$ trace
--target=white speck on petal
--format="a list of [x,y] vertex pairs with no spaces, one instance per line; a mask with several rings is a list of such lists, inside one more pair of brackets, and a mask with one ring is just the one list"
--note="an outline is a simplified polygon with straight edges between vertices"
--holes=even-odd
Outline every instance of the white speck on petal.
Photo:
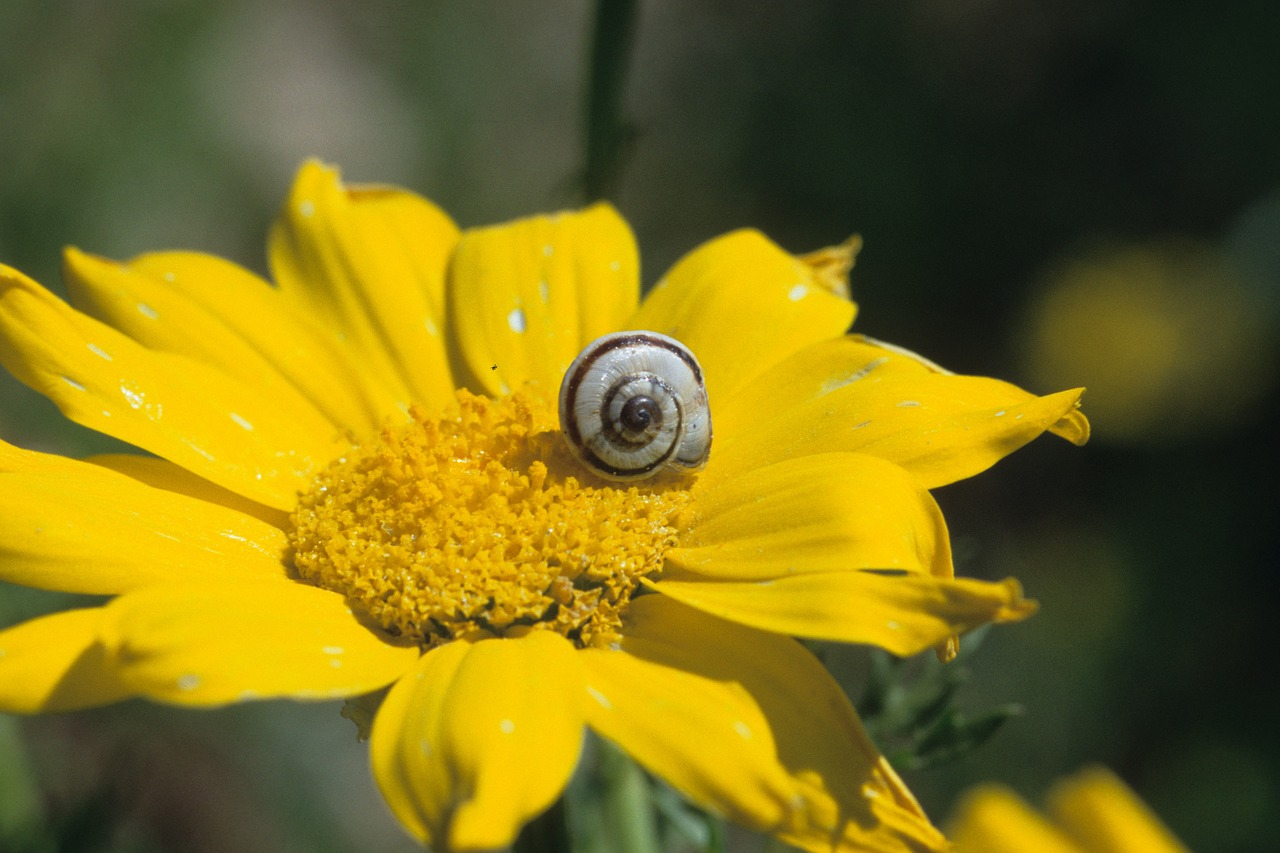
[[869,787],[864,787],[863,792],[864,796],[868,799],[875,799],[879,797],[879,793],[875,790]]
[[554,248],[551,244],[547,244],[543,246],[543,252],[544,256],[548,257],[552,256],[554,252]]
[[177,684],[178,688],[183,691],[191,691],[197,689],[203,681],[199,675],[187,673],[183,675],[178,679]]
[[426,758],[430,758],[435,753],[429,741],[424,738],[419,743],[419,750],[421,755]]
[[122,383],[120,387],[121,392],[133,409],[140,409],[144,403],[144,396],[140,393],[134,390],[127,385]]
[[508,325],[512,331],[518,334],[525,332],[527,322],[525,314],[521,308],[515,308],[509,314],[507,318]]
[[610,271],[616,272],[620,271],[621,267],[621,261],[615,260],[610,262],[609,267]]
[[166,271],[162,276],[163,280],[169,283],[173,283],[176,279],[176,274],[171,271]]
[[434,337],[439,337],[439,329],[430,317],[426,317],[424,320],[424,327],[429,334]]
[[138,312],[149,319],[155,320],[159,318],[159,313],[151,306],[145,303],[138,303],[137,308]]
[[902,626],[898,622],[893,620],[889,620],[886,624],[886,627],[891,630],[900,630]]
[[921,402],[914,400],[903,400],[897,404],[897,407],[905,408],[916,407],[921,407]]
[[798,283],[792,287],[788,293],[788,298],[792,301],[798,301],[804,298],[807,294],[809,289],[807,285],[802,283]]
[[237,413],[231,412],[229,415],[232,421],[247,431],[253,431],[254,427],[252,423]]
[[600,705],[604,708],[610,710],[613,708],[611,701],[594,687],[588,686],[586,689],[587,693]]
[[1015,416],[1015,420],[1019,420],[1023,419],[1025,413],[1019,413]]
[[1007,414],[1007,410],[1002,410],[995,413],[993,417],[1001,417]]
[[86,391],[86,387],[84,385],[73,379],[64,375],[61,378],[66,384],[78,391]]
[[258,699],[260,694],[255,690],[251,689],[247,689],[242,691],[238,694],[237,699],[241,701],[248,701]]
[[215,457],[210,453],[202,448],[188,441],[187,445],[190,449],[209,461],[214,461]]
[[745,740],[751,739],[753,735],[752,731],[748,725],[744,722],[739,720],[733,723],[733,728],[736,733]]
[[539,282],[539,291],[540,297],[543,303],[547,303],[549,300],[549,283],[544,279]]
[[336,669],[342,667],[343,663],[342,658],[332,657],[329,662],[331,667]]
[[858,369],[844,376],[831,379],[824,383],[821,389],[821,394],[826,394],[860,379],[866,376],[888,361],[888,357],[880,357],[869,362]]
[[345,652],[345,648],[340,646],[326,646],[322,648],[322,652],[327,655],[340,655]]
[[499,726],[500,731],[505,734],[510,734],[514,732],[516,727],[515,723],[510,719],[504,719],[500,721]]
[[313,201],[303,199],[298,204],[298,211],[300,215],[306,218],[309,218],[313,216],[315,212],[315,205]]
[[113,360],[112,356],[93,343],[88,343],[87,348],[94,354],[107,361],[111,361]]

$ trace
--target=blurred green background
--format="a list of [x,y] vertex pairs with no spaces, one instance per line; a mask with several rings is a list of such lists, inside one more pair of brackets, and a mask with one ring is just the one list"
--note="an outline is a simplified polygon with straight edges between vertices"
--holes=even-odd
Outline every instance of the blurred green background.
[[[964,762],[907,776],[932,816],[941,822],[964,785],[1004,780],[1034,799],[1057,777],[1095,760],[1116,768],[1196,851],[1280,850],[1280,692],[1269,656],[1277,614],[1277,327],[1280,316],[1280,13],[1273,4],[1080,0],[878,0],[874,2],[655,0],[640,3],[622,105],[627,155],[609,194],[637,231],[647,282],[701,240],[742,225],[758,226],[792,251],[810,250],[861,232],[866,242],[853,278],[861,331],[917,350],[957,371],[1005,377],[1041,393],[1084,384],[1096,438],[1083,451],[1046,437],[980,477],[939,491],[963,574],[1019,578],[1044,607],[1034,620],[989,633],[959,703],[974,710],[1017,701],[1026,711]],[[56,287],[63,244],[119,258],[155,248],[206,249],[262,270],[264,233],[299,161],[313,154],[341,165],[348,180],[396,182],[433,197],[465,227],[581,202],[584,164],[583,106],[593,5],[586,2],[208,2],[204,0],[5,0],[0,5],[0,259]],[[364,749],[334,706],[265,705],[198,714],[133,703],[101,711],[28,720],[0,717],[0,828],[48,826],[83,850],[410,850],[369,782]],[[24,446],[83,454],[109,444],[62,421],[52,406],[5,376],[0,381],[0,437]],[[62,605],[58,597],[0,587],[0,625]],[[853,677],[865,669],[864,651],[833,650],[830,665]]]

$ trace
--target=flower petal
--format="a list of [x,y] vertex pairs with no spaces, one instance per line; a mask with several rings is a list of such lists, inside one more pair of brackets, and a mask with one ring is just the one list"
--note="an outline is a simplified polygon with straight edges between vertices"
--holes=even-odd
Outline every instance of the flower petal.
[[332,424],[364,434],[377,428],[395,408],[394,397],[379,388],[367,375],[353,368],[359,360],[303,312],[296,311],[276,288],[252,273],[222,258],[191,252],[164,252],[142,255],[122,264],[71,250],[66,253],[63,272],[74,304],[152,349],[186,355],[220,369],[245,383],[270,389],[267,393],[297,406],[299,401],[323,413]]
[[814,282],[828,292],[846,299],[851,299],[851,290],[849,274],[862,247],[863,242],[860,235],[855,234],[840,244],[819,249],[796,257],[812,270]]
[[876,645],[902,657],[945,643],[951,637],[990,622],[1020,621],[1035,613],[1037,604],[1023,598],[1020,586],[1013,578],[996,583],[969,579],[946,580],[919,574],[888,575],[864,571],[836,571],[800,574],[757,582],[736,582],[665,580],[651,584],[654,589],[678,600],[725,619],[780,634],[807,638]]
[[285,578],[287,541],[283,531],[236,510],[151,487],[126,476],[90,463],[23,450],[0,441],[0,581],[46,589],[93,594],[114,594],[149,585],[212,577]]
[[978,473],[1049,429],[1079,444],[1088,438],[1088,423],[1077,410],[1083,388],[1037,397],[997,379],[941,373],[903,353],[850,337],[819,343],[782,362],[738,394],[716,401],[717,447],[705,477],[733,477],[768,462],[820,452],[853,451],[877,456],[906,468],[926,488],[935,488]]
[[175,583],[145,588],[118,597],[104,608],[100,635],[122,682],[150,699],[184,705],[213,706],[244,700],[284,697],[308,700],[323,700],[358,695],[383,687],[410,669],[419,655],[417,647],[394,644],[385,634],[362,625],[338,594],[303,584],[278,580],[226,580],[218,582]]
[[[948,832],[958,853],[1071,853],[1086,853],[1085,849],[1078,847],[1059,830],[1039,815],[1009,788],[997,785],[984,785],[973,789],[965,795],[952,818]],[[1118,848],[1114,850],[1144,850],[1148,848]]]
[[340,332],[360,354],[361,362],[384,378],[402,402],[414,400],[440,406],[453,398],[453,384],[443,332],[443,286],[447,260],[457,240],[458,229],[445,213],[417,195],[390,187],[343,187],[338,170],[310,160],[300,168],[289,197],[269,236],[268,255],[273,276],[286,295]]
[[945,842],[883,763],[842,691],[809,652],[792,640],[715,619],[660,596],[646,596],[632,602],[626,635],[619,650],[586,650],[582,654],[588,685],[588,724],[697,803],[746,826],[771,833],[806,850],[943,850]]
[[448,281],[449,324],[463,362],[470,372],[468,383],[494,396],[505,394],[526,382],[538,382],[554,396],[569,365],[587,343],[608,332],[621,330],[624,319],[635,309],[639,291],[639,262],[635,240],[625,221],[608,204],[598,204],[584,210],[523,219],[501,225],[464,231],[456,250]]
[[101,608],[85,608],[57,613],[33,619],[0,632],[0,712],[28,714],[78,710],[112,703],[131,696],[132,692],[116,679],[97,640],[97,630],[101,615]]
[[160,279],[136,272],[125,265],[69,248],[64,252],[64,277],[72,304],[79,310],[113,327],[149,349],[180,354],[220,370],[269,396],[277,406],[299,419],[317,421],[326,417],[275,369],[273,365],[220,321]]
[[705,243],[681,259],[648,295],[628,326],[666,334],[684,343],[695,354],[704,370],[712,406],[718,406],[768,367],[809,344],[843,334],[854,320],[855,304],[831,292],[823,271],[789,254],[755,230],[739,230]]
[[0,362],[21,381],[50,398],[71,420],[158,454],[233,491],[276,508],[290,509],[314,468],[338,454],[343,446],[328,421],[300,420],[278,410],[270,398],[219,371],[178,355],[147,350],[116,330],[74,310],[16,270],[0,266]]
[[861,454],[833,453],[795,458],[744,473],[732,479],[700,480],[693,488],[693,505],[681,522],[680,546],[667,552],[667,563],[705,576],[726,580],[761,580],[799,573],[871,568],[921,571],[943,577],[953,576],[949,542],[942,514],[932,496],[897,465]]
[[575,767],[583,730],[583,677],[577,652],[562,637],[542,630],[518,639],[453,642],[426,653],[415,668],[392,688],[375,719],[371,743],[372,771],[394,813],[415,837],[442,850],[491,850],[509,845],[525,822],[544,810],[559,796]]
[[1188,853],[1186,849],[1127,785],[1108,769],[1093,765],[1058,783],[1049,794],[1049,809],[1054,818],[1081,847],[1088,850],[1142,851],[1146,853]]
[[227,508],[257,519],[281,531],[286,531],[290,526],[289,514],[253,501],[206,480],[165,459],[137,454],[100,454],[84,460],[94,465],[114,471],[153,488],[193,498],[201,502]]

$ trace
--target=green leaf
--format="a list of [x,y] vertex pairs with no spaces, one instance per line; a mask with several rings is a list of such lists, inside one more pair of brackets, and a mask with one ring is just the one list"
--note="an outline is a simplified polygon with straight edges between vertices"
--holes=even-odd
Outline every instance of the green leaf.
[[987,741],[1012,717],[1023,714],[1023,709],[1020,705],[1009,704],[971,716],[964,715],[953,709],[948,709],[916,744],[914,754],[908,763],[909,769],[922,769],[952,762],[975,750]]

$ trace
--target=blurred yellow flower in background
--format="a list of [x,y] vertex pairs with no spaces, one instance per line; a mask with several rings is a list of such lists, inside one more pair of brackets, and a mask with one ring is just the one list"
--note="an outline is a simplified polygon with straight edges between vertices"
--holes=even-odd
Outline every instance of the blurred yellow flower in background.
[[1022,328],[1026,367],[1035,382],[1053,383],[1068,376],[1090,388],[1090,407],[1104,440],[1162,443],[1216,430],[1236,422],[1272,387],[1277,373],[1268,313],[1221,254],[1202,242],[1170,239],[1085,253],[1067,260],[1047,276]]
[[1188,853],[1184,847],[1124,782],[1104,767],[1093,766],[1057,783],[1048,796],[1049,820],[1039,814],[1008,788],[996,785],[976,787],[967,794],[953,815],[949,832],[958,853]]
[[[693,250],[640,302],[638,253],[628,225],[607,205],[462,232],[427,200],[393,187],[343,186],[335,169],[304,164],[268,242],[273,285],[226,260],[189,252],[150,253],[122,263],[68,249],[64,272],[74,309],[16,270],[0,267],[0,360],[16,377],[53,400],[68,418],[152,453],[76,460],[0,444],[0,581],[112,597],[106,604],[48,615],[0,632],[0,711],[32,713],[92,707],[136,696],[198,708],[262,699],[358,699],[376,709],[371,736],[372,770],[393,812],[414,836],[444,851],[501,848],[563,792],[589,726],[703,807],[806,849],[937,850],[946,843],[864,732],[843,691],[794,636],[878,645],[896,654],[955,653],[955,636],[985,623],[1018,620],[1035,611],[1016,583],[954,579],[946,524],[928,490],[976,474],[1048,429],[1080,444],[1089,434],[1076,389],[1039,398],[996,379],[952,375],[909,353],[846,333],[857,309],[842,291],[855,244],[798,259],[754,231],[736,231]],[[556,389],[577,352],[603,332],[643,328],[680,339],[700,360],[715,417],[716,449],[700,474],[624,484],[601,479],[569,453],[555,417]]]

